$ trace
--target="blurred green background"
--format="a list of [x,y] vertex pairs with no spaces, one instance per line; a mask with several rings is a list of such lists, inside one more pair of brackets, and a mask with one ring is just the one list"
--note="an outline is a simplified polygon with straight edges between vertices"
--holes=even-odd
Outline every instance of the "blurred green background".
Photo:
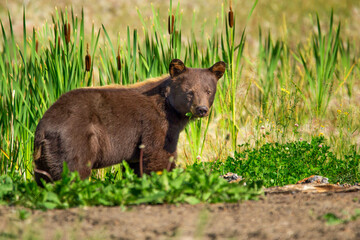
[[[232,0],[238,33],[247,23],[247,44],[256,44],[259,25],[266,34],[269,30],[274,38],[279,37],[283,34],[283,26],[286,21],[289,41],[294,40],[294,44],[307,39],[309,30],[316,27],[313,21],[313,17],[315,13],[319,14],[320,19],[328,20],[331,10],[334,9],[334,19],[336,24],[340,18],[343,26],[341,33],[359,42],[360,32],[360,0],[354,0],[274,0],[270,1],[260,0],[257,5],[248,23],[247,18],[254,1],[250,0]],[[22,38],[22,9],[25,4],[28,31],[35,27],[42,27],[45,21],[51,22],[51,17],[56,7],[60,9],[71,8],[80,16],[82,7],[85,13],[85,22],[90,26],[84,30],[89,33],[93,22],[96,28],[100,28],[103,23],[114,41],[118,35],[126,37],[126,27],[141,29],[142,24],[138,16],[137,9],[139,9],[146,20],[150,19],[152,15],[151,6],[159,10],[160,18],[167,24],[169,1],[156,0],[150,1],[141,0],[129,1],[107,0],[59,0],[55,1],[41,0],[0,0],[0,18],[4,20],[4,24],[7,28],[7,10],[9,10],[12,17],[14,29],[18,37]],[[204,25],[205,32],[211,32],[216,16],[221,14],[221,6],[228,8],[229,1],[211,0],[204,1],[182,0],[173,2],[174,10],[179,2],[183,13],[182,26],[183,37],[186,38],[191,29],[194,11],[195,13],[195,26],[199,32]]]

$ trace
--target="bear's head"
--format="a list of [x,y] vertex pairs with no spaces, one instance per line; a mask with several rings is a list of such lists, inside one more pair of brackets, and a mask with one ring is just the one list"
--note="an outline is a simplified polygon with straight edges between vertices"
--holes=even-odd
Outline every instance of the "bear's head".
[[190,112],[193,117],[204,117],[208,115],[214,100],[218,81],[223,75],[226,67],[225,63],[221,61],[214,64],[212,67],[203,69],[197,68],[187,68],[181,60],[175,59],[170,62],[169,70],[171,81],[170,87],[168,90],[168,100],[171,106],[176,109],[177,112],[184,116]]

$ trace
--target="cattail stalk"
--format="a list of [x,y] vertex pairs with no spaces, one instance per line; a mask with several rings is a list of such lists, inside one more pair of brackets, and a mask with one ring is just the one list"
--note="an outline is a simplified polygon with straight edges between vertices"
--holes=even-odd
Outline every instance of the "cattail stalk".
[[59,49],[60,47],[60,36],[58,34],[57,24],[55,24],[54,27],[54,37],[55,35],[54,44],[54,48],[56,48],[56,41],[57,39]]
[[55,40],[56,42],[57,30],[57,24],[54,24],[54,32]]
[[171,34],[172,34],[174,30],[174,26],[175,18],[173,14],[172,13],[171,20],[170,19],[170,15],[168,18],[168,33]]
[[91,63],[91,56],[89,54],[89,44],[87,44],[87,54],[85,58],[85,68],[87,72],[90,71]]

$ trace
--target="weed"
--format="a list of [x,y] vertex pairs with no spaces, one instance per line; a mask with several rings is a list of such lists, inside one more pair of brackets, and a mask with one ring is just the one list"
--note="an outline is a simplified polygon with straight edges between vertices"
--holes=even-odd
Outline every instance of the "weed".
[[337,216],[336,214],[332,213],[328,213],[322,216],[323,219],[326,220],[326,224],[329,225],[334,225],[347,223],[351,221],[356,221],[359,217],[360,219],[360,209],[355,209],[355,213],[347,218],[344,219]]
[[25,220],[30,216],[30,212],[24,209],[20,209],[17,211],[19,219],[21,220]]
[[235,152],[234,157],[229,157],[224,161],[218,161],[207,164],[211,165],[213,170],[222,174],[229,172],[237,173],[249,181],[263,180],[266,187],[275,186],[282,186],[288,184],[293,184],[302,179],[312,175],[321,175],[327,177],[331,183],[355,183],[360,181],[359,166],[360,168],[360,156],[356,152],[339,159],[330,151],[330,147],[324,144],[324,137],[315,137],[310,142],[302,141],[298,141],[281,144],[277,143],[269,143],[265,144],[258,149],[250,149],[247,144],[240,146],[240,150]]
[[69,171],[65,163],[62,178],[63,179],[52,184],[48,184],[44,183],[44,188],[39,188],[34,181],[25,181],[19,178],[14,180],[7,176],[1,176],[0,192],[2,193],[0,200],[2,204],[18,205],[22,205],[26,207],[42,209],[65,208],[80,206],[90,206],[103,205],[107,206],[149,204],[172,203],[185,203],[194,204],[202,202],[214,203],[217,202],[237,202],[242,200],[255,199],[262,193],[261,183],[246,186],[242,186],[238,184],[229,184],[217,174],[212,174],[209,169],[199,166],[190,166],[186,170],[180,169],[176,169],[171,172],[164,171],[158,174],[145,175],[141,178],[137,177],[125,162],[123,163],[124,170],[121,180],[106,177],[104,180],[80,180],[78,173]]

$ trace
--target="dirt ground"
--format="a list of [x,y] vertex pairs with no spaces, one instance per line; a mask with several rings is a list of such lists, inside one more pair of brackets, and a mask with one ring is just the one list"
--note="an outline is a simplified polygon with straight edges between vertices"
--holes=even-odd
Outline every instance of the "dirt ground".
[[21,208],[0,206],[0,239],[360,239],[360,218],[344,223],[329,225],[323,216],[331,212],[343,220],[355,215],[355,209],[360,209],[360,192],[350,193],[322,193],[312,194],[306,193],[284,194],[269,194],[257,201],[246,201],[241,203],[229,204],[169,205],[159,205],[153,206],[145,205],[130,207],[123,209],[119,207],[96,207],[76,208],[65,210],[50,210],[45,212],[37,210],[28,210],[29,214],[25,220],[21,220],[20,215]]

